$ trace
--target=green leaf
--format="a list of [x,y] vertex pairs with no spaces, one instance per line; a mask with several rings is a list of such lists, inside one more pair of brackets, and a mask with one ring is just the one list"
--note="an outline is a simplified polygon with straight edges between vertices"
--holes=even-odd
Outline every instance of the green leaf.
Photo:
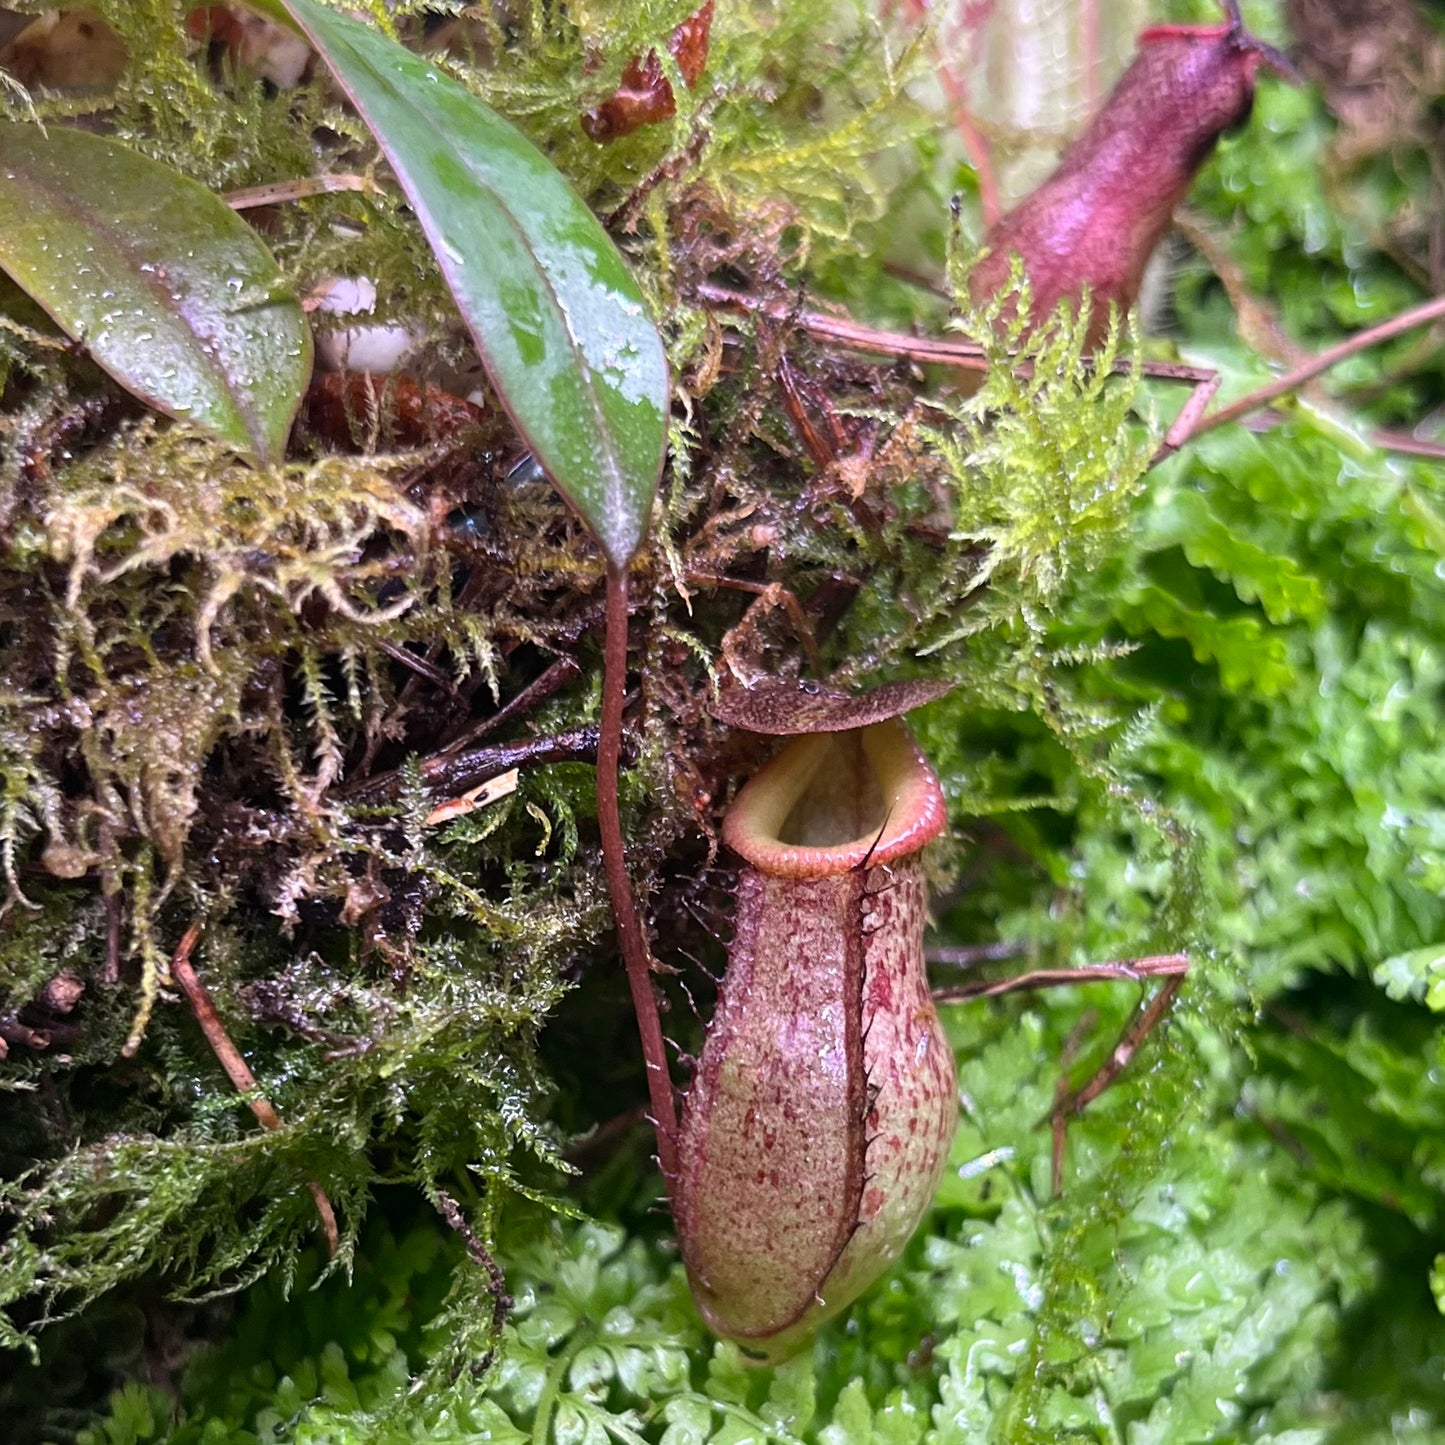
[[626,264],[590,210],[553,165],[505,119],[436,68],[358,20],[309,0],[283,0],[378,138],[413,206],[502,401],[549,476],[596,536],[610,563],[624,565],[644,537],[665,449],[669,386],[663,345]]
[[1121,622],[1135,636],[1147,636],[1150,630],[1165,638],[1179,638],[1187,641],[1197,661],[1217,663],[1223,688],[1234,693],[1251,689],[1266,697],[1281,695],[1295,679],[1283,637],[1264,628],[1254,616],[1221,617],[1191,605],[1156,586],[1141,588],[1134,597],[1120,601],[1115,610]]
[[1401,1001],[1411,998],[1421,998],[1433,1012],[1445,1011],[1445,944],[1438,943],[1386,958],[1373,970],[1374,981],[1394,999]]
[[1207,500],[1198,492],[1187,491],[1174,494],[1150,516],[1147,541],[1152,548],[1179,544],[1191,565],[1207,569],[1230,581],[1243,601],[1260,603],[1272,623],[1278,624],[1299,617],[1310,619],[1320,616],[1325,606],[1324,588],[1315,578],[1303,572],[1292,558],[1271,553],[1216,516]]
[[288,294],[272,256],[247,225],[205,187],[111,140],[57,126],[46,133],[34,126],[0,121],[0,265],[127,390],[170,416],[189,421],[266,462],[279,460],[312,366],[311,338],[298,301]]

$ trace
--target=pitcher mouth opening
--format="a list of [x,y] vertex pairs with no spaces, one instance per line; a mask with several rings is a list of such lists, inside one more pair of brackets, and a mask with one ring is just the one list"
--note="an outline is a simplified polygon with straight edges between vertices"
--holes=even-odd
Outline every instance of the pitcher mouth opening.
[[894,719],[859,729],[801,737],[787,746],[746,785],[727,814],[722,835],[731,849],[766,874],[797,878],[829,877],[866,864],[882,864],[917,850],[943,830],[946,812],[939,783],[904,723]]

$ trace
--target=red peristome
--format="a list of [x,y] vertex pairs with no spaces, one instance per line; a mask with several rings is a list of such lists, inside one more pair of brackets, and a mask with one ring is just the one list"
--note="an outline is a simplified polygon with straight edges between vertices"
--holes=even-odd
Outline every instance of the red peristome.
[[1162,24],[1145,28],[1137,37],[1137,44],[1141,46],[1157,41],[1177,38],[1200,39],[1214,39],[1230,34],[1233,28],[1229,23],[1212,26],[1193,26],[1178,24]]
[[820,878],[887,863],[920,849],[944,829],[947,809],[938,780],[905,724],[895,719],[852,731],[812,735],[789,745],[741,791],[724,821],[723,841],[748,862],[775,877]]

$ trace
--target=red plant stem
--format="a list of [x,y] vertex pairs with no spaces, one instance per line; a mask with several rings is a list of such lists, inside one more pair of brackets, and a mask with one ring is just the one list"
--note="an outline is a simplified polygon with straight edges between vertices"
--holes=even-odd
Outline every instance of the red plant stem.
[[1002,214],[1002,206],[989,143],[973,118],[966,84],[945,61],[940,61],[938,77],[952,107],[955,126],[969,163],[974,172],[979,191],[980,214],[986,229],[992,227]]
[[1177,445],[1182,445],[1209,431],[1263,408],[1273,401],[1295,390],[1352,355],[1445,316],[1445,295],[1402,312],[1384,322],[1356,333],[1345,341],[1323,351],[1307,362],[1291,370],[1271,383],[1250,393],[1195,424],[1189,433],[1178,440]]
[[[171,976],[185,995],[199,1026],[232,1084],[242,1094],[256,1119],[269,1131],[279,1131],[283,1126],[282,1121],[269,1101],[258,1094],[256,1079],[226,1031],[208,991],[193,969],[189,959],[202,932],[201,922],[191,924],[178,944],[170,963]],[[339,1231],[334,1211],[320,1183],[311,1179],[308,1184],[326,1235],[329,1253],[334,1258],[339,1245]]]
[[669,1192],[677,1171],[676,1147],[677,1117],[664,1040],[652,983],[650,950],[635,901],[627,868],[619,805],[619,769],[624,698],[627,671],[628,577],[626,566],[609,562],[607,572],[603,686],[597,772],[598,818],[604,870],[642,1044],[653,1124],[656,1130],[659,1163]]
[[1382,450],[1436,460],[1445,460],[1445,443],[1415,436],[1411,433],[1387,429],[1378,429],[1371,433],[1371,442]]
[[1069,984],[1081,984],[1106,980],[1139,980],[1155,977],[1182,977],[1188,973],[1190,964],[1187,954],[1179,953],[1092,964],[1071,968],[1042,969],[1002,980],[981,981],[933,990],[932,997],[936,1003],[957,1003],[979,998],[1002,996],[1011,992],[1041,990]]
[[[932,363],[964,371],[985,372],[989,364],[982,347],[975,343],[908,335],[876,329],[846,318],[800,309],[787,299],[769,299],[724,287],[712,282],[703,282],[696,291],[699,299],[711,305],[737,312],[765,315],[774,320],[796,327],[812,336],[855,351],[904,358],[921,364]],[[1149,378],[1200,387],[1217,381],[1217,374],[1210,369],[1180,364],[1144,361],[1140,372]],[[1127,358],[1115,362],[1114,373],[1129,374],[1133,368]],[[1018,367],[1019,375],[1032,374],[1028,366]]]

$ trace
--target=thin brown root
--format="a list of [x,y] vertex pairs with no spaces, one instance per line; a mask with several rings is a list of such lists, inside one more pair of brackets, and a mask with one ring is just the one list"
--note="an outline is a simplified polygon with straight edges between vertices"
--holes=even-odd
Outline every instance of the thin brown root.
[[[188,928],[178,944],[170,962],[171,976],[184,994],[201,1029],[227,1076],[263,1127],[274,1132],[284,1127],[282,1121],[270,1102],[258,1094],[256,1079],[225,1029],[209,993],[193,969],[190,958],[203,930],[201,920],[195,920]],[[329,1256],[334,1258],[339,1248],[339,1230],[333,1207],[318,1181],[310,1180],[308,1184],[326,1236]]]
[[[860,353],[900,358],[920,364],[934,364],[968,372],[986,372],[990,365],[982,347],[976,343],[902,334],[869,327],[849,318],[801,309],[792,303],[733,290],[709,281],[698,286],[698,299],[720,309],[747,314],[759,314],[800,329],[812,337]],[[1139,367],[1140,374],[1150,379],[1199,388],[1210,385],[1217,387],[1217,373],[1212,369],[1176,363],[1145,361]],[[1126,357],[1115,362],[1113,375],[1129,375],[1135,369]],[[1018,375],[1027,377],[1033,373],[1030,366],[1019,366]],[[1212,419],[1201,430],[1214,424]]]

